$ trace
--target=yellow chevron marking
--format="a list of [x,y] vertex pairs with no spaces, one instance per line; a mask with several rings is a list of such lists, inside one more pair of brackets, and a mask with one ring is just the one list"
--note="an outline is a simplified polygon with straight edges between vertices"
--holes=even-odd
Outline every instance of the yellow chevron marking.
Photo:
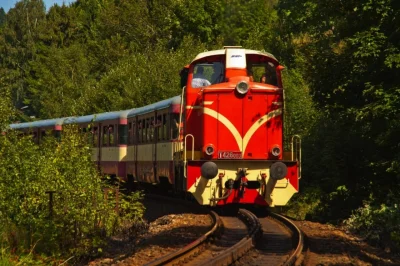
[[265,123],[269,120],[282,114],[282,109],[278,109],[274,110],[263,116],[255,122],[245,134],[244,138],[242,138],[240,133],[232,123],[231,121],[221,114],[212,109],[206,107],[194,106],[186,106],[186,109],[203,109],[204,114],[207,114],[212,117],[216,119],[220,122],[227,127],[234,137],[238,145],[239,149],[242,153],[245,151],[248,144],[251,138],[256,131]]
[[248,143],[255,132],[265,123],[269,120],[273,118],[282,114],[282,109],[276,109],[263,116],[254,123],[246,133],[243,139],[243,152],[245,151],[248,144]]

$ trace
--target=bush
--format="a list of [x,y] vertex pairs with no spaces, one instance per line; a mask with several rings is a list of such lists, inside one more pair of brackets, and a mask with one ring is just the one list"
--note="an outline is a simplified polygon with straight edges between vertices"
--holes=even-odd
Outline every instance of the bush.
[[[104,243],[105,237],[111,235],[117,231],[124,219],[140,219],[143,213],[143,206],[138,202],[141,197],[138,193],[127,196],[119,196],[117,205],[115,188],[109,188],[102,179],[91,159],[91,148],[85,143],[86,137],[78,133],[77,126],[64,127],[62,140],[59,141],[52,137],[45,137],[40,145],[35,145],[30,137],[24,137],[20,138],[12,132],[7,133],[7,137],[0,138],[0,225],[0,241],[2,247],[8,247],[11,253],[25,253],[43,254],[57,258],[74,256],[78,258],[83,255],[96,254]],[[105,188],[109,189],[105,198]]]
[[378,243],[387,249],[388,248],[396,248],[400,247],[400,213],[399,206],[395,200],[389,199],[387,203],[381,204],[376,203],[372,198],[371,200],[365,202],[363,206],[356,210],[344,223],[348,229],[356,233],[373,242]]
[[303,220],[307,218],[314,217],[316,216],[316,213],[320,212],[324,205],[323,205],[322,201],[323,195],[323,191],[319,188],[309,186],[311,187],[306,187],[300,193],[295,195],[293,199],[289,202],[287,206],[284,207],[284,213],[290,217],[297,220]]

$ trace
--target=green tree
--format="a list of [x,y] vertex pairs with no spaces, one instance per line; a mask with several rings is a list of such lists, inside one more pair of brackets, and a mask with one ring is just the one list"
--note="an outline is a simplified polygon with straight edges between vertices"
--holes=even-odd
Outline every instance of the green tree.
[[0,55],[3,81],[2,85],[10,89],[13,96],[14,105],[20,107],[24,105],[24,101],[28,96],[27,84],[25,79],[29,74],[30,69],[29,62],[34,59],[37,52],[35,46],[35,42],[39,39],[41,26],[45,20],[45,8],[42,0],[33,0],[29,1],[21,1],[16,3],[15,7],[9,10],[6,17],[6,21],[0,37]]
[[399,70],[400,11],[398,2],[389,0],[379,1],[347,1],[334,4],[330,1],[311,1],[281,0],[279,6],[282,39],[289,41],[289,46],[294,52],[288,61],[303,70],[303,74],[310,86],[310,91],[322,115],[322,119],[315,127],[312,141],[305,149],[316,155],[306,158],[315,165],[309,173],[310,183],[320,183],[326,192],[326,201],[330,202],[327,209],[333,210],[332,206],[347,206],[348,208],[333,211],[336,217],[346,217],[354,207],[359,205],[372,194],[377,202],[384,200],[388,191],[397,190],[400,177],[398,144],[400,140],[398,119],[400,107],[399,95],[400,91],[400,82],[396,77]]
[[3,8],[1,6],[0,11],[0,28],[5,24],[6,16],[6,14]]
[[[126,224],[128,218],[131,224],[140,220],[143,212],[143,207],[139,201],[141,196],[138,192],[129,196],[119,195],[119,217],[116,211],[116,196],[114,188],[107,188],[91,159],[91,149],[86,143],[87,136],[79,134],[79,129],[74,126],[64,126],[63,135],[61,142],[52,137],[45,137],[39,145],[35,144],[30,136],[21,138],[11,131],[7,132],[7,137],[0,138],[0,199],[1,245],[19,253],[23,253],[27,250],[35,251],[34,253],[51,255],[57,258],[67,258],[73,255],[74,259],[79,260],[80,256],[95,252],[102,246],[106,236],[110,235],[120,228],[121,223]],[[52,193],[52,203],[50,203],[50,193]]]
[[30,77],[25,80],[29,85],[29,91],[32,99],[25,101],[36,110],[40,117],[50,118],[71,116],[81,114],[86,114],[89,110],[91,104],[92,88],[96,82],[91,75],[93,65],[90,60],[86,55],[86,49],[78,44],[74,44],[64,48],[48,47],[42,47],[42,54],[36,56],[36,60],[30,63],[31,73]]

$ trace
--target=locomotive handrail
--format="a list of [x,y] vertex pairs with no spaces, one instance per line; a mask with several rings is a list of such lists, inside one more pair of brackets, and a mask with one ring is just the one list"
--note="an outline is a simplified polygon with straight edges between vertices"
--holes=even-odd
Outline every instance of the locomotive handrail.
[[[292,157],[292,161],[296,160],[299,162],[298,171],[298,179],[301,179],[301,137],[298,135],[293,135],[292,138],[291,143]],[[296,153],[296,158],[294,158],[294,156]]]
[[182,124],[183,109],[184,103],[184,94],[186,86],[183,86],[182,90],[181,99],[180,113],[179,122],[179,135],[180,133],[181,128],[180,128]]
[[184,175],[185,179],[187,177],[186,173],[187,163],[186,150],[187,144],[186,146],[187,142],[187,137],[191,137],[192,139],[192,160],[194,160],[194,136],[192,134],[188,134],[185,136],[184,143],[184,156],[183,160],[184,158],[183,164],[184,162]]

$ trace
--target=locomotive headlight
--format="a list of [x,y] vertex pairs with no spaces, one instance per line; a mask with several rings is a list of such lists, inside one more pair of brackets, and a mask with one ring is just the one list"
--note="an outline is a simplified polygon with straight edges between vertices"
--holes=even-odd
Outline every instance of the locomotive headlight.
[[236,88],[237,92],[243,95],[247,93],[249,89],[249,83],[248,85],[247,81],[240,81],[236,86]]
[[276,157],[280,156],[281,152],[281,147],[280,149],[279,145],[274,145],[271,149],[271,154]]
[[205,155],[211,156],[213,153],[214,155],[215,149],[213,144],[209,144],[204,147],[204,152],[207,154]]

